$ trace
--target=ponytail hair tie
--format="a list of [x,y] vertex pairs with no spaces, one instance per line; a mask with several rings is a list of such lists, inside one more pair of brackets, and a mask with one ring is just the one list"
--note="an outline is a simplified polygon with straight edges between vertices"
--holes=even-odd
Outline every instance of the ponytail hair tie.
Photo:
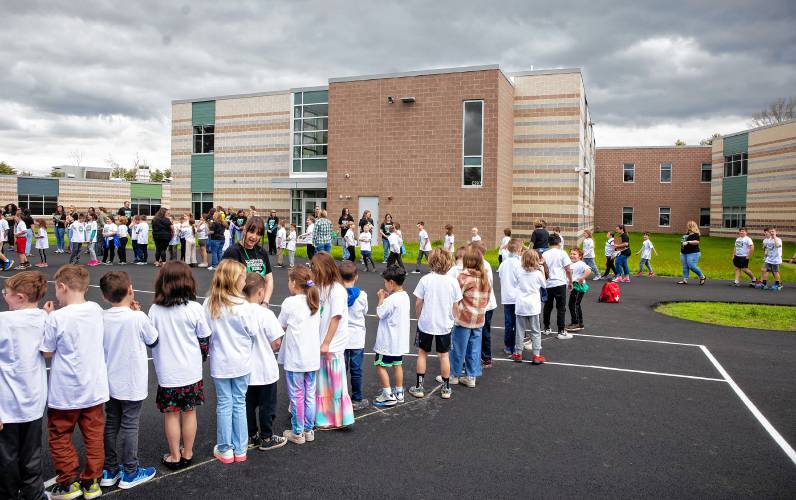
[[314,282],[315,281],[309,280],[306,283],[306,287],[309,288],[313,287],[315,285]]

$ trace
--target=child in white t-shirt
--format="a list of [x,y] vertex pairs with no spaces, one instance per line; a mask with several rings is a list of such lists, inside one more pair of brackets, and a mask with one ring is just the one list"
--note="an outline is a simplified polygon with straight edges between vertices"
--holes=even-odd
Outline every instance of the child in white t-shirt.
[[502,237],[499,249],[499,266],[509,255],[508,245],[511,239],[511,228],[504,228],[504,236]]
[[280,220],[278,224],[278,228],[276,237],[277,255],[277,265],[280,267],[284,267],[283,263],[284,255],[284,250],[286,247],[286,237],[285,220]]
[[[374,350],[376,354],[375,365],[382,391],[374,400],[374,405],[378,407],[386,407],[393,406],[404,399],[402,357],[409,352],[410,318],[410,304],[409,297],[402,287],[407,273],[403,268],[395,266],[389,266],[382,274],[384,281],[384,287],[378,291],[378,301],[377,314],[379,322]],[[393,367],[395,379],[395,389],[391,388],[389,374],[387,369]]]
[[565,325],[566,308],[565,303],[567,290],[572,288],[571,259],[560,247],[561,243],[559,234],[552,233],[548,238],[549,249],[543,253],[542,258],[548,270],[546,285],[547,298],[543,310],[544,335],[551,335],[550,322],[552,310],[555,305],[557,312],[558,339],[572,339],[571,335],[566,332]]
[[96,266],[100,263],[97,257],[96,248],[98,237],[98,231],[99,231],[97,218],[97,214],[88,214],[86,225],[86,241],[88,244],[88,250],[90,255],[90,259],[87,263],[88,266]]
[[277,391],[279,376],[279,369],[274,353],[279,350],[285,332],[273,312],[264,306],[266,291],[266,282],[263,276],[254,272],[246,273],[246,279],[243,292],[252,307],[252,312],[259,326],[252,348],[252,370],[246,395],[246,410],[249,440],[250,446],[256,446],[263,452],[284,446],[287,442],[287,438],[273,432],[273,423],[275,419],[277,407]]
[[30,265],[26,253],[27,236],[28,230],[26,223],[23,219],[22,212],[18,211],[15,217],[14,233],[16,240],[16,250],[21,264],[16,268],[19,270],[24,270],[31,266]]
[[481,237],[479,233],[479,231],[477,227],[473,227],[471,230],[471,242],[481,241]]
[[113,219],[109,217],[103,227],[102,230],[103,243],[105,251],[103,255],[103,259],[102,263],[105,265],[112,265],[115,255],[116,243],[118,231],[118,226]]
[[295,258],[297,239],[297,228],[296,224],[290,224],[290,230],[287,235],[286,247],[288,254],[288,261],[289,269],[292,269],[295,265]]
[[[541,338],[541,324],[540,317],[542,309],[541,296],[541,289],[547,285],[540,255],[535,251],[527,251],[522,255],[521,266],[515,269],[517,286],[517,298],[515,307],[516,319],[515,352],[520,352],[524,349],[532,350],[532,364],[536,365],[543,364],[546,359],[541,354],[542,343]],[[530,331],[530,340],[525,340],[525,334]]]
[[[782,289],[779,269],[782,262],[782,240],[776,236],[776,228],[772,226],[765,229],[765,233],[766,237],[763,241],[764,261],[761,271],[761,283],[757,284],[755,288],[762,289],[769,289],[777,291]],[[767,284],[767,279],[769,271],[773,274],[775,281],[774,285],[769,288]]]
[[639,251],[636,252],[636,255],[641,255],[637,276],[643,276],[643,269],[646,264],[649,277],[654,277],[655,275],[650,263],[651,258],[653,251],[657,257],[658,253],[651,241],[648,232],[644,232],[642,245]]
[[47,230],[46,220],[42,218],[36,220],[37,225],[35,238],[36,240],[35,247],[38,251],[40,262],[35,266],[40,267],[48,267],[46,252],[49,247],[48,235]]
[[[102,477],[104,449],[104,405],[109,399],[109,388],[103,348],[103,310],[94,302],[86,301],[85,294],[89,284],[89,273],[84,267],[69,264],[61,267],[54,276],[56,297],[62,308],[56,310],[53,302],[47,302],[43,309],[49,313],[40,349],[46,357],[52,357],[48,398],[48,443],[54,468],[59,472],[51,495],[57,497],[82,491],[84,497],[94,498],[102,493],[98,481]],[[85,465],[82,473],[77,474],[78,457],[72,439],[78,421],[86,450]]]
[[514,361],[522,361],[522,348],[518,352],[515,348],[516,316],[515,310],[517,295],[517,271],[521,266],[521,252],[524,248],[520,239],[511,239],[508,243],[506,249],[507,253],[505,258],[498,268],[498,273],[500,281],[500,293],[504,316],[504,353],[512,357]]
[[583,258],[584,263],[588,265],[592,272],[593,278],[596,281],[601,279],[601,277],[595,261],[595,243],[592,237],[592,232],[588,229],[583,231],[584,238],[582,242]]
[[47,279],[40,272],[26,271],[17,274],[4,281],[3,296],[9,310],[0,314],[0,346],[4,346],[0,366],[0,445],[3,458],[3,492],[15,499],[18,491],[22,491],[25,498],[46,498],[42,475],[42,419],[46,405],[47,391],[47,377],[45,363],[39,348],[44,336],[46,313],[37,307],[47,290]]
[[348,221],[348,229],[345,234],[343,238],[346,249],[346,259],[352,262],[356,262],[356,245],[357,239],[355,233],[355,225],[353,221]]
[[[110,399],[105,405],[105,459],[100,487],[112,487],[119,481],[119,488],[128,489],[143,483],[154,477],[156,470],[152,467],[139,467],[137,456],[140,412],[148,393],[148,358],[147,347],[152,347],[158,342],[158,333],[145,313],[140,310],[140,305],[134,299],[133,285],[125,272],[109,272],[100,279],[100,288],[104,298],[112,307],[102,312],[104,329],[103,342]],[[117,456],[117,441],[121,437],[121,457]]]
[[313,283],[311,270],[299,267],[289,271],[288,288],[292,295],[282,302],[278,319],[285,333],[279,353],[278,362],[283,365],[291,412],[291,429],[284,431],[284,437],[295,444],[302,444],[315,439],[314,431],[316,412],[316,383],[317,373],[320,367],[320,339],[318,334],[320,327],[320,301],[318,287]]
[[179,259],[179,249],[178,249],[180,242],[182,227],[182,222],[176,219],[172,219],[171,237],[169,241],[168,250],[169,260],[175,260]]
[[140,215],[140,221],[136,227],[138,228],[136,240],[138,245],[139,258],[138,263],[139,265],[143,265],[147,264],[148,260],[149,227],[146,215]]
[[119,262],[120,265],[126,265],[126,251],[127,243],[130,237],[128,223],[128,218],[124,216],[117,216],[118,224],[118,238],[119,244],[117,249]]
[[445,226],[445,232],[443,248],[450,254],[452,255],[456,252],[455,243],[455,236],[453,232],[454,227],[449,224]]
[[[342,281],[348,295],[348,339],[344,353],[346,366],[351,385],[351,392],[352,406],[355,411],[369,407],[369,402],[363,395],[363,374],[362,367],[363,363],[366,332],[365,318],[368,311],[368,298],[366,292],[355,286],[358,279],[357,265],[353,262],[344,261],[339,265]],[[347,234],[352,234],[354,229],[350,229]]]
[[755,285],[756,279],[753,273],[749,268],[749,264],[754,250],[754,242],[747,234],[747,230],[744,226],[738,229],[738,237],[735,241],[732,260],[735,268],[735,278],[732,284],[737,287],[740,286],[740,275],[742,272],[751,278],[751,286]]
[[581,304],[583,297],[589,288],[586,279],[590,276],[591,272],[590,268],[582,261],[583,252],[579,248],[575,247],[570,250],[570,259],[572,263],[570,267],[571,273],[571,289],[569,297],[568,308],[570,312],[571,320],[571,324],[567,326],[567,332],[580,331],[584,329],[582,309]]
[[606,279],[611,279],[609,273],[613,272],[615,278],[617,274],[614,262],[617,254],[614,243],[614,236],[612,231],[608,231],[606,235],[606,242],[604,246],[605,266],[606,266],[603,275]]
[[388,238],[389,252],[389,256],[387,262],[387,267],[396,265],[405,270],[404,263],[403,265],[401,250],[402,252],[402,239],[394,225],[390,229],[390,233]]
[[79,263],[79,259],[83,249],[83,244],[86,243],[86,230],[85,217],[83,214],[79,214],[77,220],[75,220],[70,224],[69,228],[71,232],[70,241],[70,247],[71,251],[69,263],[71,264],[75,264]]
[[440,364],[440,379],[442,383],[441,398],[450,399],[452,392],[450,381],[450,353],[452,341],[452,332],[454,324],[453,305],[462,299],[462,292],[457,280],[448,274],[451,267],[450,253],[441,248],[433,249],[428,260],[431,272],[420,279],[414,291],[416,299],[415,308],[418,318],[415,344],[418,349],[418,355],[416,367],[416,384],[407,390],[412,396],[420,398],[425,396],[424,382],[428,354],[435,344]]
[[418,249],[418,254],[416,264],[416,268],[412,273],[417,274],[421,272],[419,267],[422,263],[422,260],[425,256],[426,263],[429,264],[429,255],[432,249],[431,242],[428,234],[424,227],[424,222],[417,222],[418,234],[418,240],[419,244]]
[[366,224],[360,234],[358,238],[362,260],[365,267],[366,272],[370,271],[369,264],[373,267],[373,271],[376,272],[375,263],[372,258],[372,230],[373,226],[370,224]]

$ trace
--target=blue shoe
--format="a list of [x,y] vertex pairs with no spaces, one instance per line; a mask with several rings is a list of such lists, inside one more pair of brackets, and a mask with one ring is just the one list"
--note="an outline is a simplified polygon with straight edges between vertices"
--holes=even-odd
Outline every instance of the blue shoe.
[[7,259],[3,266],[3,271],[6,271],[12,268],[15,262],[11,259]]
[[110,487],[115,485],[122,477],[122,468],[118,466],[115,470],[106,468],[103,469],[102,476],[99,483],[101,487]]
[[771,290],[775,291],[779,291],[783,288],[782,285],[776,285],[776,284],[771,287]]
[[123,474],[118,486],[122,489],[129,489],[146,482],[153,478],[156,474],[155,468],[151,467],[139,467],[136,471],[130,474],[126,472]]
[[754,288],[759,289],[764,289],[764,285],[761,283],[759,283],[754,285]]

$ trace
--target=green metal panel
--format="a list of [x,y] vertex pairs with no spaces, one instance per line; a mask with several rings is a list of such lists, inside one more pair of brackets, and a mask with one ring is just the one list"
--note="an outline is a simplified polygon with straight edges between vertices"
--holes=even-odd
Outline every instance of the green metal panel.
[[131,183],[130,190],[130,199],[141,198],[145,198],[162,199],[162,185],[155,183]]
[[748,133],[743,133],[723,138],[723,155],[727,156],[735,154],[744,153],[748,152]]
[[723,178],[722,197],[722,206],[746,206],[747,202],[747,176],[738,176],[736,177],[731,177]]
[[215,123],[215,101],[206,101],[202,102],[194,102],[192,105],[192,125],[207,125]]
[[213,193],[214,185],[214,155],[209,154],[203,155],[192,155],[191,160],[191,192]]
[[39,178],[17,177],[17,193],[21,195],[58,196],[59,194],[59,183],[58,179],[54,178],[49,179],[45,178]]

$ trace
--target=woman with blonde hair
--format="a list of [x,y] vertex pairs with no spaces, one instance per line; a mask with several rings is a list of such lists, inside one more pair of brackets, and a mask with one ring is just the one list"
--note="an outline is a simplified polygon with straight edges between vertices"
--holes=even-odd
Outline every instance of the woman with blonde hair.
[[697,265],[701,255],[699,244],[700,242],[700,233],[699,228],[696,222],[692,220],[687,222],[687,232],[681,238],[681,249],[682,279],[676,284],[687,285],[691,270],[699,277],[699,284],[703,286],[707,278],[702,272]]

